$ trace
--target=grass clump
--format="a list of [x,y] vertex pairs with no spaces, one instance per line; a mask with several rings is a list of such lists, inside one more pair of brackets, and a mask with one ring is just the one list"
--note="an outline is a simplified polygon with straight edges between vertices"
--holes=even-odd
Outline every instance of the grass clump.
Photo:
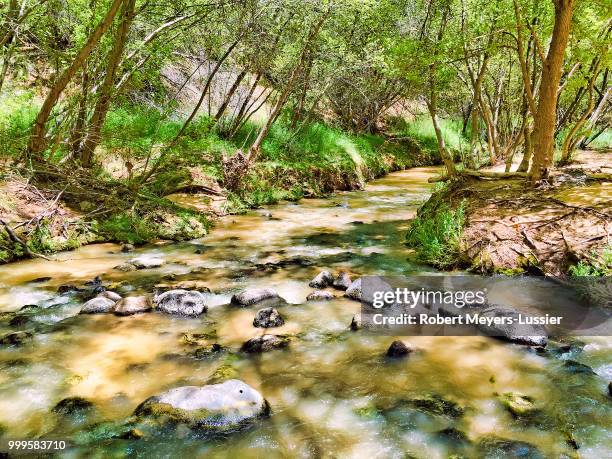
[[608,245],[603,250],[600,256],[593,255],[588,261],[581,261],[569,268],[568,273],[574,277],[593,277],[612,276],[612,246]]
[[415,249],[418,260],[442,269],[447,269],[456,265],[459,261],[460,241],[465,221],[465,206],[463,202],[455,209],[449,208],[446,204],[442,204],[436,208],[418,216],[412,221],[406,240],[407,245]]

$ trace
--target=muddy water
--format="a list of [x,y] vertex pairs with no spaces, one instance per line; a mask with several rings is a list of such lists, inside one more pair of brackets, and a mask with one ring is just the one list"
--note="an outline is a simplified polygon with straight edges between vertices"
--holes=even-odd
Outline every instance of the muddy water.
[[[607,385],[612,376],[610,338],[573,339],[569,350],[553,343],[547,356],[485,337],[413,337],[408,339],[419,351],[402,362],[387,362],[382,356],[393,338],[348,331],[348,325],[360,304],[341,298],[325,303],[304,303],[311,290],[306,284],[321,268],[349,270],[356,275],[416,274],[433,271],[410,260],[411,252],[402,244],[407,222],[430,191],[426,180],[436,170],[424,168],[395,173],[369,184],[364,191],[338,194],[332,198],[286,203],[221,220],[213,232],[204,239],[180,244],[150,244],[130,254],[121,253],[117,245],[101,243],[58,255],[58,261],[29,260],[0,267],[0,311],[16,311],[28,303],[40,306],[28,323],[11,326],[2,320],[0,334],[14,330],[36,329],[33,341],[20,347],[0,348],[0,422],[6,438],[69,438],[80,444],[64,454],[68,457],[118,457],[137,454],[147,457],[396,457],[442,458],[451,455],[509,457],[532,452],[525,442],[537,447],[544,458],[576,455],[568,441],[569,435],[579,444],[581,457],[603,458],[612,456],[612,420]],[[126,419],[145,398],[175,386],[205,384],[221,372],[235,376],[259,390],[272,405],[273,415],[225,438],[203,439],[182,430],[146,440],[103,440],[94,445],[86,434],[95,422]],[[77,315],[82,301],[73,294],[57,294],[59,284],[82,284],[98,275],[122,295],[150,293],[156,283],[178,280],[202,280],[211,288],[208,313],[194,320],[153,313],[124,317],[109,315]],[[195,347],[181,338],[184,333],[209,333],[210,340],[237,350],[242,342],[262,333],[251,325],[256,308],[238,309],[226,306],[232,294],[248,285],[272,287],[291,304],[280,309],[287,323],[273,332],[298,335],[289,349],[251,357],[234,352],[213,360],[198,360],[190,356]],[[58,401],[71,396],[85,397],[97,406],[87,417],[67,422],[49,411]],[[497,395],[511,392],[531,397],[539,410],[531,419],[514,418],[501,404]],[[160,268],[123,273],[112,268],[134,256],[161,256],[167,262]],[[570,358],[592,367],[597,375],[574,374],[563,365]],[[484,447],[502,439],[497,450]]]

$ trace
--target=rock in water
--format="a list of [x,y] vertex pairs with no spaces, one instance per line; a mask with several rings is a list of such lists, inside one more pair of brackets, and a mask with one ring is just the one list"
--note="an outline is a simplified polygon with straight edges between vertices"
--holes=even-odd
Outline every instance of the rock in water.
[[80,310],[80,314],[84,314],[105,313],[111,312],[115,306],[115,301],[106,297],[98,296],[86,302]]
[[335,288],[341,290],[346,290],[351,286],[352,282],[350,277],[348,273],[344,271],[341,271],[331,285]]
[[357,301],[361,301],[362,295],[361,277],[351,283],[349,287],[346,290],[344,296]]
[[531,414],[537,411],[537,409],[532,398],[524,395],[512,393],[504,393],[500,398],[501,403],[507,408],[509,412],[518,417],[522,416],[526,416]]
[[63,415],[70,415],[85,411],[94,408],[94,404],[90,401],[82,397],[70,397],[60,401],[52,408],[52,412]]
[[306,299],[308,300],[306,301],[325,301],[332,300],[335,296],[330,292],[322,290],[316,290],[308,295]]
[[178,289],[165,292],[155,297],[155,301],[158,310],[165,313],[189,316],[196,316],[206,312],[208,308],[205,302],[205,297],[200,293],[196,291],[190,291],[179,289]]
[[165,262],[162,258],[153,256],[148,256],[144,255],[130,260],[128,263],[132,265],[137,269],[148,269],[157,268],[163,265]]
[[290,344],[290,339],[286,336],[282,335],[267,335],[253,338],[244,343],[241,350],[248,353],[257,353],[270,351],[276,349],[286,348]]
[[0,337],[0,345],[9,346],[20,346],[33,339],[33,333],[26,331],[19,331],[17,332],[9,333]]
[[388,357],[397,358],[404,357],[411,353],[413,350],[402,341],[397,340],[392,343],[388,349],[386,354]]
[[334,281],[333,276],[329,271],[321,271],[317,276],[310,281],[309,286],[313,288],[320,289],[325,288],[331,285]]
[[131,252],[136,249],[135,248],[134,245],[127,243],[126,244],[122,244],[120,250],[124,253]]
[[253,326],[260,328],[270,328],[283,326],[285,322],[283,318],[275,308],[268,308],[261,309],[257,312],[253,322]]
[[122,299],[121,295],[117,294],[116,292],[110,291],[107,290],[97,295],[97,298],[106,298],[116,302]]
[[114,314],[124,316],[147,312],[153,309],[147,297],[145,296],[136,296],[134,297],[128,297],[124,298],[117,302],[114,309]]
[[355,331],[357,331],[363,328],[363,323],[360,315],[354,315],[352,319],[350,325],[350,330]]
[[260,302],[266,300],[277,300],[284,301],[273,289],[265,288],[248,288],[237,294],[232,296],[231,301],[231,305],[244,306],[249,306]]
[[151,397],[138,406],[134,413],[136,416],[155,419],[159,422],[184,423],[193,429],[216,430],[226,430],[235,429],[261,416],[269,415],[269,405],[262,395],[250,386],[239,380],[233,379],[219,384],[200,386],[185,386],[172,389],[159,395]]
[[500,338],[515,343],[533,346],[546,347],[548,339],[547,329],[542,325],[522,324],[518,323],[520,313],[524,317],[532,317],[527,314],[523,313],[511,308],[494,305],[483,310],[479,315],[480,318],[490,318],[513,319],[515,323],[509,324],[493,324],[490,326],[483,324],[478,325],[478,328],[489,336]]

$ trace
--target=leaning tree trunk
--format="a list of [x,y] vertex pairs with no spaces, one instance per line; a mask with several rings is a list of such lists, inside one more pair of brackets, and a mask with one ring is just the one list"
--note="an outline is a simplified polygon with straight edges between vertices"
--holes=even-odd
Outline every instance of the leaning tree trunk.
[[121,23],[117,29],[112,49],[109,54],[106,74],[100,90],[100,94],[95,106],[86,138],[83,143],[82,149],[80,153],[80,161],[82,166],[87,167],[91,166],[94,151],[100,142],[100,136],[101,130],[110,106],[111,99],[113,95],[117,69],[122,56],[134,16],[135,0],[126,0],[123,6]]
[[531,182],[538,181],[547,176],[553,164],[554,137],[558,91],[563,65],[564,55],[570,32],[573,13],[574,0],[553,0],[555,7],[555,20],[552,37],[547,56],[543,64],[537,111],[534,118],[534,147],[533,162],[529,174]]
[[114,0],[104,18],[96,27],[89,37],[84,45],[79,51],[70,65],[59,77],[44,101],[33,126],[27,148],[27,154],[29,158],[41,159],[41,154],[47,148],[46,129],[46,123],[50,117],[51,113],[63,91],[76,73],[82,66],[103,35],[111,26],[120,6],[126,0]]

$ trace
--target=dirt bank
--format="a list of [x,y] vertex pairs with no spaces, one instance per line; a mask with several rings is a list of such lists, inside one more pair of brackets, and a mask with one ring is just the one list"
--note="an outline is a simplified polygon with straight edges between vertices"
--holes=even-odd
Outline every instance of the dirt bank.
[[464,226],[460,240],[457,266],[468,267],[480,273],[504,273],[508,274],[526,272],[557,276],[564,276],[570,271],[576,273],[576,267],[582,268],[582,274],[599,274],[608,269],[606,255],[610,249],[612,183],[601,180],[589,180],[582,170],[562,171],[553,177],[551,182],[534,188],[521,179],[490,180],[467,177],[446,186],[432,196],[418,213],[422,216],[432,215],[442,207],[449,206],[455,209],[462,205],[465,213]]

